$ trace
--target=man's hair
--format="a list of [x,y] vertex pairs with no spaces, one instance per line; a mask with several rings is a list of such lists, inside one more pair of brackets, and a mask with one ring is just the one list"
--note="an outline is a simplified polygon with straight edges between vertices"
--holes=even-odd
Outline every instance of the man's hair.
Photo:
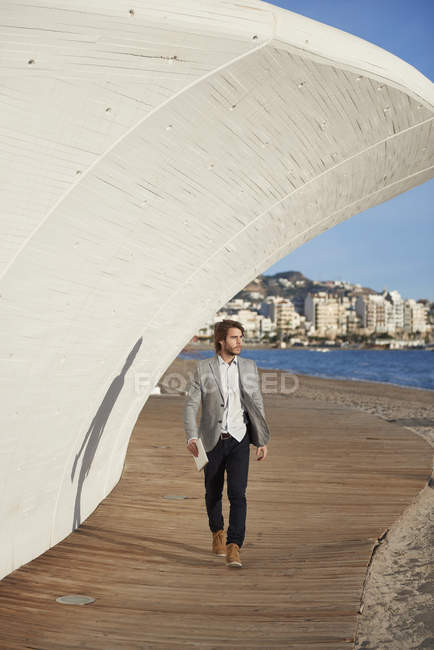
[[226,319],[215,324],[214,331],[214,347],[217,354],[220,350],[220,345],[219,341],[225,340],[229,329],[232,328],[238,328],[241,332],[244,337],[244,328],[240,322],[228,319]]

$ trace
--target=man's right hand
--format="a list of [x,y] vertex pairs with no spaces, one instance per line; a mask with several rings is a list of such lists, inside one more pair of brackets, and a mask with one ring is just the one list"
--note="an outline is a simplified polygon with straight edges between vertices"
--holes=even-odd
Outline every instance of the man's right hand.
[[197,439],[192,439],[188,442],[187,446],[188,450],[193,454],[193,456],[197,457],[199,452],[197,447],[196,442]]

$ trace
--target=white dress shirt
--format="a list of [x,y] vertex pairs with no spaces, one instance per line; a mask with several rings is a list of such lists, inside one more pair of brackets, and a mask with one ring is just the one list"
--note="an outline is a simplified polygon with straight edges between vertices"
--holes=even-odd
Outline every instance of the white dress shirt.
[[239,371],[237,358],[236,355],[230,364],[226,363],[220,355],[218,354],[221,381],[224,398],[224,408],[222,422],[222,432],[229,433],[233,437],[240,442],[244,438],[247,429],[246,424],[246,417],[241,403],[239,381]]

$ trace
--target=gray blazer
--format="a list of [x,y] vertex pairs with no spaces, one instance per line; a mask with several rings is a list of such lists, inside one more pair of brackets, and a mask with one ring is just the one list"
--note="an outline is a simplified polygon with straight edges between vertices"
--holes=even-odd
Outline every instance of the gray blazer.
[[[184,410],[184,426],[187,442],[190,437],[201,438],[206,452],[211,451],[218,442],[221,431],[221,425],[224,407],[224,397],[221,383],[218,357],[216,356],[199,361],[189,385],[186,395]],[[238,362],[241,403],[247,414],[247,435],[249,435],[251,444],[259,447],[267,444],[271,435],[266,422],[262,395],[260,388],[260,380],[256,364],[253,360],[237,356]],[[197,414],[200,404],[202,408],[199,427],[197,423]]]

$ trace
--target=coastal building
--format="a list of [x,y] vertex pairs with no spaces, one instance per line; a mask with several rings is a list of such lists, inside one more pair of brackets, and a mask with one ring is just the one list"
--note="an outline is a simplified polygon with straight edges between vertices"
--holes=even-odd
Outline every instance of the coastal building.
[[259,320],[260,332],[261,338],[268,337],[268,338],[274,335],[275,333],[275,327],[273,323],[270,318],[259,315]]
[[273,323],[275,322],[275,304],[282,298],[272,295],[274,296],[269,296],[265,298],[262,302],[259,311],[259,313],[265,316],[270,318]]
[[268,302],[268,314],[271,321],[273,322],[276,332],[281,335],[298,328],[301,324],[301,320],[300,316],[296,310],[293,302],[287,299],[272,297],[275,299]]
[[417,332],[424,333],[428,330],[427,325],[428,308],[424,303],[417,302],[413,299],[407,299],[404,303],[403,315],[404,329],[407,333],[415,333]]
[[379,344],[385,345],[391,349],[403,349],[424,347],[424,341],[422,337],[421,338],[409,340],[405,339],[391,339],[385,343],[384,340],[376,340],[375,343],[377,345],[381,345]]
[[195,338],[200,341],[206,341],[210,340],[213,334],[213,326],[211,323],[207,323],[202,327],[200,327],[195,335]]
[[282,299],[275,304],[275,325],[277,333],[285,333],[297,329],[300,325],[301,321],[300,316],[297,312],[293,303],[289,300],[284,300]]
[[311,323],[310,335],[327,336],[333,337],[337,335],[342,325],[342,314],[345,314],[345,305],[342,309],[336,297],[324,292],[320,292],[313,294],[309,292],[305,299],[305,308],[304,308],[306,320]]
[[280,285],[286,288],[291,288],[297,285],[291,281],[290,281],[286,278],[279,278],[278,281]]
[[361,326],[367,333],[388,334],[394,334],[395,330],[394,310],[390,301],[386,300],[384,295],[372,294],[367,295],[358,295],[356,302],[356,311],[361,320]]
[[357,324],[355,309],[353,305],[354,299],[345,295],[337,297],[338,309],[338,324],[337,331],[338,335],[345,336],[349,331],[353,331]]
[[233,298],[228,302],[224,305],[223,309],[228,313],[237,312],[242,309],[246,309],[250,306],[250,302],[241,298]]
[[261,301],[263,297],[261,293],[258,291],[250,291],[249,294],[250,298],[255,301]]
[[400,330],[404,328],[404,301],[398,291],[394,290],[385,293],[385,299],[389,301],[392,306],[392,312],[396,330]]
[[357,332],[360,328],[361,324],[361,320],[357,314],[355,304],[350,304],[347,310],[346,315],[346,334],[353,334]]

